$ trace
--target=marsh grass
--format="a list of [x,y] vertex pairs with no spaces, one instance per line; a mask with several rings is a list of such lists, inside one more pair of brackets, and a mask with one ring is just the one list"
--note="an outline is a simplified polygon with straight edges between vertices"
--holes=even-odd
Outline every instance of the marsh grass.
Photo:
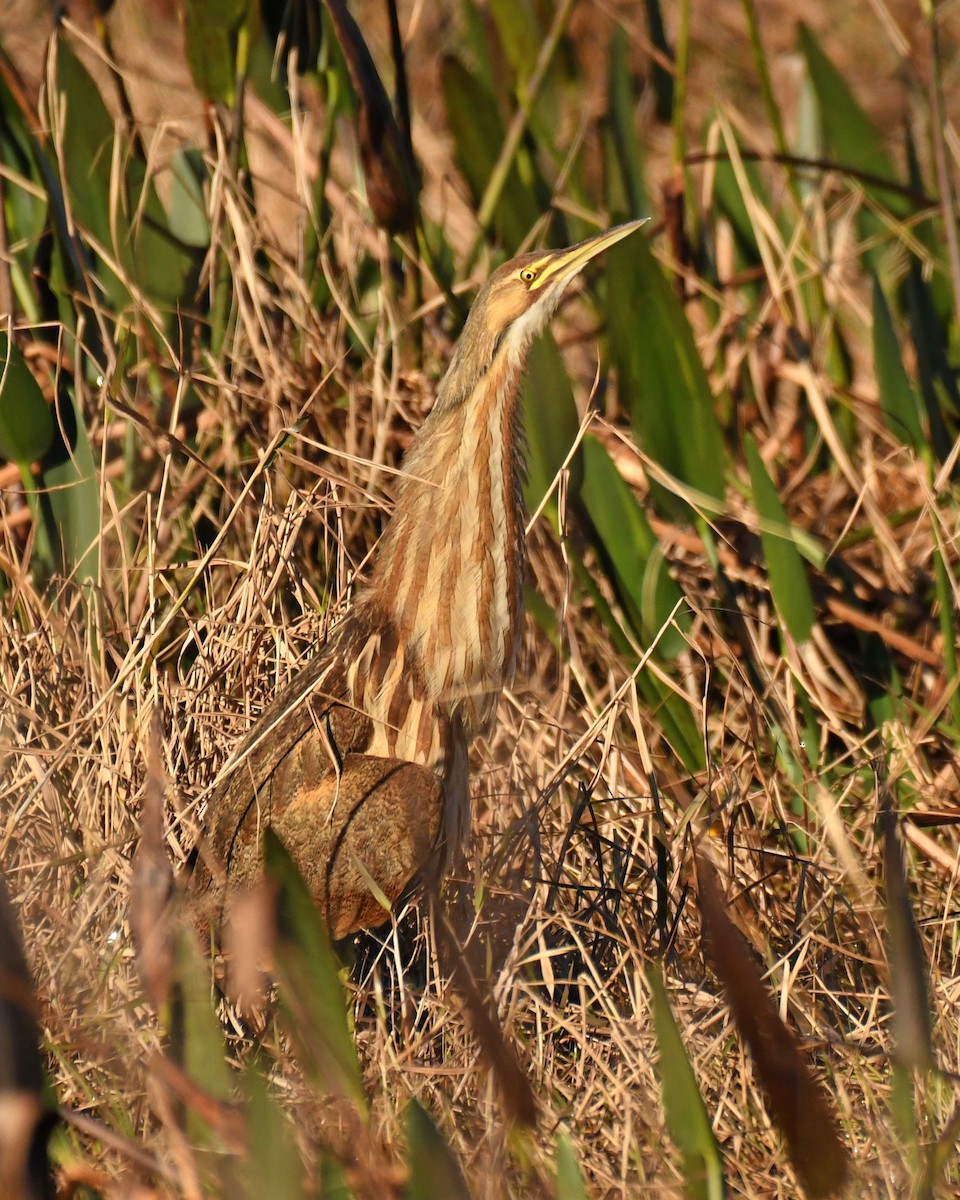
[[[551,420],[573,429],[590,409],[589,447],[557,476],[553,498],[530,531],[530,601],[518,681],[502,700],[494,733],[473,748],[474,834],[464,876],[343,949],[342,985],[363,1080],[362,1104],[319,1082],[273,996],[253,1020],[203,986],[220,1017],[193,1030],[205,1085],[163,1065],[163,1023],[145,998],[126,918],[154,727],[165,796],[164,851],[181,875],[209,791],[236,741],[346,609],[390,508],[394,474],[452,347],[434,272],[469,257],[479,196],[458,183],[451,222],[442,223],[453,166],[431,123],[417,143],[433,268],[368,225],[349,131],[333,132],[316,261],[296,262],[279,247],[260,211],[268,202],[237,166],[234,134],[220,109],[200,174],[209,237],[196,259],[197,302],[165,309],[80,222],[88,252],[68,287],[53,273],[40,291],[57,316],[17,312],[12,335],[48,401],[75,399],[97,471],[61,485],[96,518],[95,559],[80,545],[64,572],[18,466],[0,466],[0,775],[2,860],[34,975],[48,1079],[67,1119],[52,1143],[63,1194],[271,1195],[399,1195],[625,1196],[699,1194],[681,1128],[664,1126],[665,1043],[655,1030],[649,964],[655,959],[732,1196],[796,1195],[798,1179],[701,941],[694,851],[716,864],[733,921],[833,1106],[858,1195],[947,1194],[960,1180],[953,1150],[958,1063],[956,906],[957,678],[953,656],[957,588],[953,299],[942,212],[934,201],[903,206],[834,159],[838,137],[808,149],[818,168],[775,161],[734,104],[719,103],[685,172],[687,247],[659,222],[645,276],[626,259],[562,311],[554,334],[572,390],[567,411],[527,383],[531,452],[553,473],[564,459],[541,433]],[[543,77],[516,169],[546,187],[565,221],[600,222],[623,212],[628,181],[668,172],[612,136],[608,116],[579,133],[570,112],[576,82],[563,56]],[[719,498],[687,452],[658,459],[650,427],[706,388],[722,456]],[[651,367],[643,296],[668,304],[670,322],[687,321],[689,346],[666,377]],[[891,975],[909,972],[915,1028],[929,1026],[929,1059],[905,1061],[891,1027]],[[547,39],[546,28],[507,31],[500,4],[472,63],[480,78],[508,70],[510,39]],[[904,884],[891,920],[879,815],[891,803],[906,850]],[[632,573],[592,504],[611,504],[646,544]],[[508,1060],[519,1064],[537,1105],[536,1127],[516,1123],[517,1097],[504,1087]],[[583,461],[609,464],[624,488],[593,499],[582,484]],[[875,286],[887,297],[897,359],[877,359]],[[291,160],[315,162],[317,130],[288,123]],[[390,257],[423,274],[427,302],[411,308]],[[299,213],[318,215],[315,178],[290,172]],[[18,295],[36,248],[7,236]],[[473,983],[457,984],[439,922],[446,921]],[[916,921],[921,955],[912,959],[889,930]],[[635,86],[620,51],[607,66],[609,90]],[[116,155],[99,182],[116,203],[126,184]],[[5,185],[34,195],[38,171],[24,160]],[[69,182],[70,167],[54,139],[35,138]],[[288,997],[308,1008],[318,996],[294,977]],[[495,259],[483,241],[467,292]],[[665,569],[682,603],[656,590]],[[120,290],[97,288],[97,262]],[[52,484],[40,455],[37,495]],[[187,956],[205,982],[211,964]]]

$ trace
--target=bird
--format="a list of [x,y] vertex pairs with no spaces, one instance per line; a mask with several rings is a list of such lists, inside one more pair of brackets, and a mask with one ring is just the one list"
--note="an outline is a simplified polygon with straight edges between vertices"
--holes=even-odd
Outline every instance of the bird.
[[384,924],[392,907],[422,879],[443,877],[459,860],[470,826],[469,745],[490,729],[501,692],[514,678],[521,635],[526,560],[523,493],[525,444],[519,398],[529,347],[553,315],[569,284],[594,257],[640,228],[642,219],[607,229],[565,249],[526,252],[496,268],[476,296],[429,414],[404,457],[392,516],[378,542],[369,579],[321,649],[267,707],[240,744],[210,794],[190,884],[200,921],[220,922],[229,892],[255,885],[262,876],[262,830],[269,824],[290,852],[334,940]]

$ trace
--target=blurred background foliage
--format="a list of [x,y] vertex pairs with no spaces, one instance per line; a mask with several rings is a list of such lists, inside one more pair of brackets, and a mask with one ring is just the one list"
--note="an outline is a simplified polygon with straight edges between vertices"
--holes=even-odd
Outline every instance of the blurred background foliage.
[[[393,470],[425,410],[476,287],[502,259],[533,245],[564,245],[616,221],[650,215],[649,239],[622,242],[532,357],[525,395],[529,510],[546,514],[530,534],[534,573],[527,606],[558,661],[550,669],[591,713],[610,711],[626,784],[669,805],[676,867],[692,812],[720,828],[750,790],[774,797],[757,823],[790,859],[825,841],[824,795],[848,817],[855,856],[870,862],[879,792],[918,827],[945,824],[945,862],[954,854],[960,698],[957,657],[957,318],[960,302],[955,113],[957,37],[941,5],[884,5],[886,21],[814,11],[798,24],[789,5],[595,5],[583,0],[455,0],[435,5],[197,0],[55,5],[19,0],[0,14],[0,593],[9,637],[27,639],[58,613],[83,625],[101,692],[190,686],[214,655],[215,627],[260,548],[259,512],[281,521],[269,592],[238,617],[309,615],[313,624],[333,613],[377,533]],[[669,1101],[689,1086],[660,976],[651,979],[667,1111],[690,1194],[717,1195],[724,1185],[715,1142],[697,1106]],[[468,1194],[459,1168],[423,1108],[412,1101],[405,1120],[408,1196]],[[248,1195],[302,1194],[293,1141],[257,1068],[246,1072],[253,1136],[280,1159]],[[684,908],[654,834],[649,868],[661,886],[651,912],[666,950]],[[585,1195],[571,1142],[556,1143],[556,1196]],[[203,1019],[190,1038],[222,1065],[221,1032]],[[305,1006],[324,991],[295,968],[286,985]],[[596,853],[619,889],[623,846],[615,839]],[[898,66],[898,86],[870,89],[874,60]],[[943,1168],[933,1153],[913,1165],[921,1182]],[[277,585],[292,560],[294,600]],[[694,1113],[695,1134],[677,1127],[677,1112]],[[223,1079],[204,1079],[208,1093],[227,1099]],[[350,1194],[343,1179],[315,1194]],[[187,788],[210,782],[183,769]]]

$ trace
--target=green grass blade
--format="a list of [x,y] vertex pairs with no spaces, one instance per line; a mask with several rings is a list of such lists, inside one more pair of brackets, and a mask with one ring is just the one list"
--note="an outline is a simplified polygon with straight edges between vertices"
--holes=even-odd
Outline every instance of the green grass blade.
[[222,1027],[215,1010],[209,963],[202,952],[194,929],[184,924],[176,932],[174,940],[174,967],[178,984],[170,1041],[176,1064],[199,1089],[198,1095],[188,1090],[182,1100],[185,1131],[194,1148],[194,1161],[201,1175],[205,1177],[211,1194],[238,1195],[238,1163],[234,1155],[226,1153],[228,1114],[233,1097],[234,1076],[228,1060]]
[[210,972],[193,930],[188,927],[178,931],[175,943],[175,969],[180,988],[182,1008],[182,1027],[183,1067],[191,1079],[216,1100],[224,1101],[230,1098],[232,1081],[226,1057],[222,1029],[213,1007]]
[[[477,203],[483,197],[506,135],[494,98],[457,58],[446,58],[442,64],[441,79],[446,116],[455,147],[457,162]],[[543,188],[523,183],[514,161],[507,172],[493,215],[493,228],[509,252],[517,249],[542,215],[537,195]]]
[[[694,775],[706,767],[704,743],[694,711],[685,699],[651,671],[641,670],[637,676],[637,687],[653,719],[658,722],[666,740],[687,771]],[[598,618],[605,626],[616,650],[628,658],[636,661],[635,647],[621,626],[588,567],[577,555],[573,562],[578,581],[590,597]],[[556,625],[543,621],[538,610],[543,608],[542,602],[530,605],[530,610],[544,626],[556,641]]]
[[[688,78],[690,55],[690,24],[691,0],[678,0],[676,19],[676,50],[673,56],[674,73],[673,77],[671,123],[673,135],[671,157],[673,168],[681,168],[686,154],[688,114],[687,108]],[[683,184],[686,191],[687,179]]]
[[938,1176],[951,1164],[955,1161],[958,1139],[960,1139],[960,1105],[955,1105],[949,1118],[930,1150],[926,1159],[925,1174],[915,1191],[918,1196],[929,1197],[936,1195],[935,1189]]
[[561,1132],[557,1138],[556,1155],[556,1200],[589,1200],[588,1195],[578,1163],[575,1149],[572,1141],[566,1133]]
[[[525,122],[529,130],[530,149],[559,160],[556,144],[557,131],[562,128],[563,96],[560,85],[565,81],[564,56],[558,52],[567,22],[561,11],[559,26],[546,30],[533,0],[490,0],[489,9],[496,27],[503,53],[508,60],[514,76],[517,99],[525,112]],[[516,158],[522,169],[530,161],[528,153],[520,151]],[[540,6],[544,15],[549,10]],[[552,20],[559,10],[553,10]]]
[[[786,154],[789,148],[787,142],[780,110],[776,97],[770,72],[769,57],[763,46],[755,0],[743,0],[743,8],[749,32],[754,65],[759,82],[768,121],[774,136],[776,147],[780,154]],[[787,167],[790,179],[792,184],[792,168]]]
[[790,533],[789,522],[776,489],[764,465],[754,439],[746,434],[744,443],[755,505],[760,522],[760,535],[767,566],[771,594],[781,618],[794,639],[801,643],[809,639],[816,619],[812,596],[804,562]]
[[0,79],[0,163],[5,169],[2,190],[2,214],[7,230],[5,251],[9,258],[10,281],[19,309],[31,324],[39,323],[42,311],[32,283],[36,248],[48,221],[51,207],[37,159],[37,143],[25,123],[23,114],[4,80]]
[[278,940],[275,956],[279,998],[290,1034],[297,1046],[305,1069],[322,1090],[351,1099],[362,1114],[366,1114],[366,1102],[355,1044],[348,1024],[345,998],[339,977],[339,964],[326,931],[293,860],[273,830],[268,826],[264,832],[264,870],[278,890]]
[[171,233],[184,246],[204,249],[210,244],[210,221],[206,212],[203,191],[206,173],[202,158],[196,150],[180,147],[172,156],[170,164],[168,225]]
[[[944,243],[942,213],[936,205],[926,216],[912,225],[911,231],[919,250],[913,257],[918,263],[929,286],[934,309],[942,325],[951,322],[954,305],[947,251]],[[907,180],[911,189],[919,195],[927,194],[928,190],[911,127],[908,122],[904,129],[907,164]]]
[[472,3],[463,6],[461,12],[465,35],[462,41],[463,62],[472,75],[489,95],[496,95],[502,70],[500,56],[503,49],[497,45],[496,31],[491,27],[488,13],[478,5]]
[[894,661],[894,657],[881,638],[874,634],[860,637],[860,652],[862,664],[862,679],[869,717],[869,726],[876,730],[882,730],[887,722],[905,719],[902,709],[903,683]]
[[960,728],[960,688],[956,687],[958,676],[958,664],[956,610],[955,598],[944,550],[941,531],[937,530],[937,545],[934,551],[934,563],[939,622],[943,646],[944,669],[948,684],[951,688],[950,706],[955,726]]
[[62,164],[66,177],[73,215],[103,246],[112,247],[109,191],[114,124],[91,77],[65,41],[59,40],[57,47],[57,85],[65,104],[64,123],[64,140]]
[[404,1116],[409,1174],[406,1190],[406,1200],[470,1200],[470,1195],[459,1165],[453,1153],[427,1112],[414,1098],[407,1105]]
[[637,677],[638,688],[653,717],[659,722],[665,738],[686,768],[694,775],[706,768],[706,761],[703,735],[697,723],[697,715],[685,698],[650,671],[644,670]]
[[[618,370],[622,403],[629,412],[636,433],[648,455],[672,475],[723,505],[725,455],[710,385],[685,314],[646,242],[640,237],[610,249],[607,262],[605,302],[612,358]],[[682,520],[692,519],[689,505],[657,484],[651,486],[658,505]]]
[[840,164],[858,173],[865,189],[876,201],[900,217],[908,217],[913,206],[901,193],[882,186],[882,179],[897,183],[899,178],[879,131],[863,110],[843,77],[827,56],[809,27],[801,23],[799,30],[800,46],[817,99],[822,130],[829,150]]
[[923,266],[917,259],[912,259],[904,285],[904,290],[912,340],[916,354],[918,378],[928,419],[930,443],[938,460],[944,461],[951,452],[953,441],[950,431],[951,425],[955,427],[960,410],[960,394],[951,361],[950,330],[956,322],[950,319],[944,322],[938,316],[934,294],[923,274]]
[[140,159],[133,159],[127,165],[125,181],[130,209],[138,215],[130,225],[126,239],[120,248],[120,257],[126,274],[135,281],[147,300],[158,305],[164,310],[175,310],[179,302],[191,299],[190,292],[199,274],[201,256],[173,235],[153,182],[146,174],[146,166]]
[[[143,159],[125,149],[121,163],[114,158],[117,130],[91,76],[62,39],[57,48],[57,84],[65,103],[63,122],[63,166],[72,213],[82,229],[88,232],[121,269],[119,275],[102,262],[97,272],[118,316],[131,300],[127,280],[132,281],[148,300],[172,310],[182,298],[188,280],[199,272],[199,258],[170,233],[167,218]],[[119,186],[118,202],[114,202],[115,187]]]
[[[655,108],[657,120],[665,124],[670,121],[674,108],[674,75],[662,62],[654,59],[651,65],[651,77],[655,98]],[[665,61],[671,64],[674,60],[674,55],[667,38],[666,29],[659,0],[644,0],[650,39],[655,49],[659,51]]]
[[[762,262],[750,205],[743,192],[748,188],[754,204],[767,212],[771,211],[771,206],[758,164],[742,157],[736,168],[728,155],[716,161],[714,177],[714,195],[716,204],[730,222],[736,238],[737,244],[746,264],[755,265]],[[740,150],[740,142],[734,144]]]
[[343,1167],[328,1153],[321,1153],[317,1174],[319,1186],[314,1195],[318,1200],[353,1200],[355,1194],[348,1184]]
[[[884,186],[885,179],[895,184],[902,182],[886,150],[880,133],[861,107],[843,77],[826,55],[809,28],[800,23],[799,39],[815,101],[815,122],[824,141],[825,156],[850,172],[852,186],[862,188],[873,204],[903,221],[913,216],[914,203],[901,190]],[[897,269],[901,258],[901,248],[891,222],[884,219],[868,205],[862,205],[857,216],[857,225],[864,247],[862,258],[865,265],[886,279]]]
[[256,1069],[249,1069],[244,1076],[244,1089],[247,1100],[246,1120],[249,1152],[244,1178],[247,1200],[302,1200],[304,1193],[303,1181],[304,1171],[292,1125],[271,1093],[267,1082]]
[[[608,203],[611,211],[625,211],[634,219],[651,212],[645,180],[640,143],[636,133],[635,118],[638,102],[629,66],[627,37],[618,24],[611,39],[608,81],[609,131],[612,148],[611,161],[608,167]],[[620,179],[622,198],[614,194],[613,182],[614,166]]]
[[537,13],[531,0],[489,0],[489,11],[497,30],[503,51],[519,82],[524,85],[533,70],[543,38],[543,33]]
[[[563,360],[550,333],[545,333],[533,346],[529,354],[527,376],[522,393],[524,424],[528,444],[527,475],[524,490],[528,511],[535,511],[563,465],[578,435],[580,424],[572,389]],[[575,488],[582,475],[581,450],[577,450],[569,464]]]
[[888,427],[901,441],[919,451],[927,444],[921,422],[919,398],[910,383],[902,360],[893,319],[878,278],[873,276],[873,355],[881,406]]
[[[536,164],[536,150],[552,151],[556,119],[537,119],[537,105],[571,14],[575,0],[560,0],[529,77],[519,89],[519,104],[511,116],[492,169],[489,173],[477,211],[477,218],[483,231],[489,230],[494,213],[506,197],[507,183],[515,170],[542,215],[551,208],[551,198]],[[472,264],[479,241],[468,260]],[[560,241],[570,241],[565,235]]]
[[230,106],[234,103],[237,76],[235,46],[236,33],[249,8],[244,0],[185,0],[183,13],[186,56],[195,84],[202,95],[215,102]]
[[41,462],[40,485],[45,490],[44,503],[59,543],[61,562],[56,565],[82,582],[96,582],[99,572],[100,496],[97,468],[80,409],[72,396],[63,396],[58,403],[58,434]]
[[[633,494],[600,442],[588,435],[583,442],[583,481],[580,487],[580,498],[596,536],[595,542],[621,605],[629,618],[636,638],[643,645],[649,645],[683,597],[681,591],[667,570],[659,543]],[[673,658],[685,647],[685,641],[680,628],[668,628],[657,644],[660,657]],[[689,627],[689,620],[678,614],[678,625]]]
[[[56,75],[58,92],[64,105],[61,167],[72,214],[76,222],[110,253],[116,255],[115,238],[122,245],[127,241],[128,225],[121,205],[114,221],[111,216],[111,194],[115,127],[92,78],[66,42],[62,39],[57,42]],[[104,264],[98,275],[117,313],[121,312],[130,301],[129,291],[115,272]]]
[[0,457],[26,468],[45,454],[51,445],[54,433],[52,416],[41,390],[18,348],[3,331],[0,335]]
[[913,1072],[895,1062],[892,1064],[890,1110],[894,1125],[901,1139],[906,1143],[915,1168],[918,1156],[919,1133]]
[[934,1065],[927,965],[922,941],[910,899],[902,848],[898,835],[898,820],[893,798],[884,783],[881,790],[885,906],[893,1015],[894,1054],[898,1064],[907,1069],[926,1072]]
[[721,1154],[712,1130],[712,1126],[670,1005],[660,969],[652,964],[645,972],[652,999],[654,1029],[658,1054],[657,1071],[660,1081],[667,1128],[682,1157],[686,1195],[693,1200],[719,1200],[725,1193]]

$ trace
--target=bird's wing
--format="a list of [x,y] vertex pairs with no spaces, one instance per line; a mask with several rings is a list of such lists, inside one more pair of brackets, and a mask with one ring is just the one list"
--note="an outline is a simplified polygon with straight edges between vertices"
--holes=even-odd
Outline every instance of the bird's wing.
[[[362,749],[368,719],[344,706],[347,696],[346,669],[347,630],[342,625],[321,651],[268,706],[238,746],[207,803],[206,836],[199,850],[201,860],[214,856],[206,865],[214,871],[230,862],[231,848],[251,809],[262,803],[271,808],[274,777],[293,751],[314,750],[315,772],[336,774],[344,754],[354,749]],[[197,885],[203,886],[208,873],[200,870]]]

